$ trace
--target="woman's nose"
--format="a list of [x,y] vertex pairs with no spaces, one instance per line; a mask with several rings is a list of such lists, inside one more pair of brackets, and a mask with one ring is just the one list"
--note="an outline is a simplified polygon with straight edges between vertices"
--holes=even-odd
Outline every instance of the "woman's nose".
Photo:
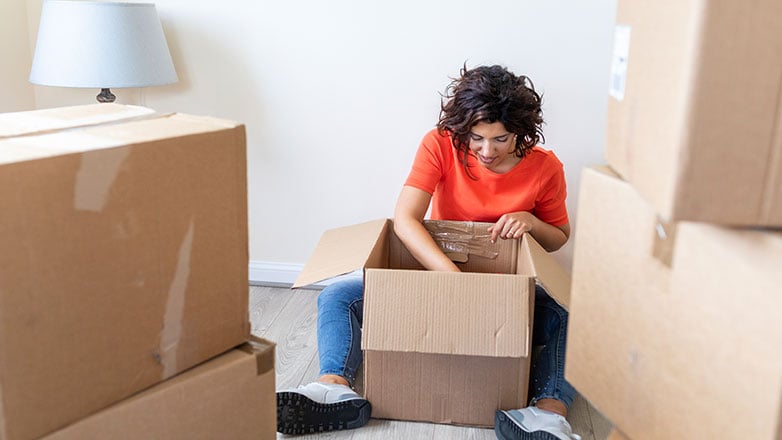
[[489,157],[493,154],[491,143],[487,140],[483,140],[480,146],[480,154],[487,157]]

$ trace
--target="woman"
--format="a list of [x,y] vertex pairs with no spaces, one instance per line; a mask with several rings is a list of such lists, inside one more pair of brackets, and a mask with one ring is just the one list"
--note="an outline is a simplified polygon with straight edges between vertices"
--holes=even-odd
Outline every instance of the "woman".
[[[500,66],[482,66],[468,70],[465,66],[446,91],[437,128],[426,134],[417,152],[413,166],[398,199],[394,216],[394,231],[413,256],[428,270],[459,271],[458,267],[441,251],[421,222],[431,204],[431,219],[491,222],[491,240],[518,238],[528,232],[548,251],[558,250],[569,239],[570,227],[565,203],[566,189],[562,164],[553,153],[538,146],[542,139],[541,98],[528,78],[517,76]],[[318,381],[296,389],[278,393],[278,432],[297,433],[360,427],[369,420],[371,405],[350,388],[362,360],[360,347],[363,289],[361,280],[348,280],[328,286],[319,296],[318,343],[321,369]],[[576,391],[564,380],[564,360],[567,313],[537,285],[532,344],[543,346],[532,367],[530,393],[533,397],[529,407],[517,410],[496,411],[495,432],[500,439],[577,439],[565,418]]]

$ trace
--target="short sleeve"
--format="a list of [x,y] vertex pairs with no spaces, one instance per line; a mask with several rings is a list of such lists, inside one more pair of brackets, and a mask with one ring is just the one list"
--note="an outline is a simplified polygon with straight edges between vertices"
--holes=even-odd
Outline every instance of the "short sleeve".
[[567,224],[569,221],[566,204],[567,191],[563,165],[554,155],[550,157],[554,160],[549,160],[546,166],[550,172],[545,173],[548,177],[542,183],[536,203],[534,214],[541,220],[554,226],[561,226]]
[[433,194],[438,184],[442,178],[446,169],[441,144],[442,140],[436,130],[432,130],[424,136],[416,153],[412,168],[404,185],[417,188],[430,194]]

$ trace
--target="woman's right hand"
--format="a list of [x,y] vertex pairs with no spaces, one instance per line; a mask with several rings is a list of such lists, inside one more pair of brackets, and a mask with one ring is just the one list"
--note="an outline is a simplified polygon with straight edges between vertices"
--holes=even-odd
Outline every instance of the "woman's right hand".
[[429,270],[460,272],[459,268],[445,255],[423,225],[423,219],[429,207],[431,195],[425,191],[409,186],[404,186],[397,201],[394,217],[394,231],[399,238],[416,260]]

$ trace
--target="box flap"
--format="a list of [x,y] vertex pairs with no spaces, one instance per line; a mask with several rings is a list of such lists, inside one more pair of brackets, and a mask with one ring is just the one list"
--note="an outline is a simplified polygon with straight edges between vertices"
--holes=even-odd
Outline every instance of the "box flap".
[[390,219],[381,219],[355,225],[327,230],[321,237],[315,249],[291,288],[296,288],[305,286],[366,267],[380,267],[384,266],[388,258],[386,234],[390,228]]
[[15,112],[0,114],[0,138],[27,135],[48,132],[64,129],[130,119],[155,114],[154,110],[143,107],[110,103],[74,106],[21,112]]
[[531,328],[530,312],[533,284],[532,277],[518,275],[379,269],[367,269],[365,275],[364,322],[362,348],[366,350],[430,353],[501,357],[528,357]]
[[569,308],[570,300],[571,277],[559,263],[539,244],[532,238],[530,234],[524,234],[521,241],[522,253],[526,253],[530,256],[533,266],[533,270],[537,280],[546,290],[551,297],[559,304],[567,310]]

